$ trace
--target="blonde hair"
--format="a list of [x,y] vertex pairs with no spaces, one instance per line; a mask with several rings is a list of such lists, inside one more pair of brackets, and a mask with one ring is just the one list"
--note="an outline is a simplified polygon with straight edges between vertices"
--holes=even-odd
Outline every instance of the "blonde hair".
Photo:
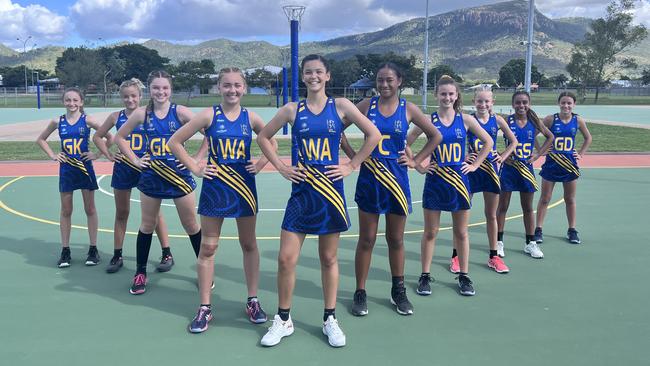
[[134,77],[128,80],[123,81],[119,86],[119,90],[121,93],[123,89],[134,86],[138,89],[140,96],[142,96],[142,90],[143,90],[145,86],[144,85],[139,79]]
[[462,100],[462,96],[459,84],[449,75],[442,75],[438,81],[436,87],[436,94],[438,93],[440,86],[445,85],[452,85],[455,87],[457,94],[457,98],[453,106],[454,110],[458,113],[462,113],[463,105]]

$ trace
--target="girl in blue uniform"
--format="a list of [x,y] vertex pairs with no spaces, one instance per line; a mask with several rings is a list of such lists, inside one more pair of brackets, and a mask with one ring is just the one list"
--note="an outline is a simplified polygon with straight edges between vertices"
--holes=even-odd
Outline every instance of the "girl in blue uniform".
[[[105,140],[107,134],[114,126],[118,131],[129,117],[139,106],[143,85],[138,79],[135,78],[122,82],[119,89],[125,109],[111,113],[93,136],[93,141],[102,153],[114,162],[111,184],[114,194],[116,208],[114,230],[114,254],[105,270],[109,273],[116,273],[123,265],[122,250],[130,209],[130,200],[132,188],[136,187],[140,178],[141,168],[134,165],[121,152],[113,156],[108,149],[110,141]],[[167,226],[160,214],[155,230],[162,247],[161,261],[157,267],[157,271],[164,272],[170,270],[174,262],[170,250]],[[126,138],[138,158],[142,158],[146,152],[147,145],[143,128],[141,124]]]
[[[530,95],[524,91],[516,91],[512,97],[512,104],[515,114],[509,116],[507,122],[510,129],[516,137],[517,141],[514,152],[509,159],[505,160],[500,172],[501,190],[499,200],[497,220],[498,228],[497,240],[499,246],[503,248],[503,233],[505,225],[505,220],[511,197],[513,191],[519,191],[526,237],[526,243],[524,247],[524,252],[534,258],[541,259],[544,255],[533,239],[534,229],[533,197],[538,188],[533,168],[533,162],[546,152],[553,142],[553,135],[539,119],[535,112],[530,108]],[[536,137],[540,132],[546,137],[546,141],[535,152],[536,142]],[[506,146],[516,143],[505,138]]]
[[[196,256],[199,254],[201,234],[194,212],[195,203],[194,190],[196,185],[189,171],[179,163],[169,149],[168,142],[173,134],[192,118],[193,114],[187,107],[170,103],[172,89],[171,76],[163,71],[154,71],[149,74],[147,82],[152,97],[147,106],[136,109],[118,131],[115,141],[120,150],[133,165],[142,169],[137,187],[140,192],[142,219],[136,242],[137,267],[130,293],[136,295],[146,292],[147,274],[146,269],[153,232],[156,226],[162,199],[173,199],[182,225],[189,237]],[[147,153],[139,158],[132,149],[127,138],[139,125],[143,125],[147,143]],[[202,156],[206,151],[207,145],[203,144],[196,156]]]
[[[416,105],[400,98],[399,94],[403,79],[401,70],[391,62],[381,65],[377,71],[376,81],[379,96],[362,100],[357,106],[361,112],[367,116],[379,130],[382,135],[381,140],[368,159],[362,163],[356,187],[355,200],[359,209],[359,239],[357,245],[355,258],[356,290],[353,297],[352,314],[358,316],[363,316],[368,313],[365,287],[377,234],[380,214],[386,214],[386,237],[392,280],[391,295],[390,299],[399,314],[408,315],[413,314],[413,307],[407,297],[404,282],[404,230],[407,216],[411,211],[411,195],[408,176],[408,167],[415,168],[424,174],[428,171],[420,163],[429,156],[440,142],[442,136]],[[422,129],[428,137],[427,144],[412,160],[405,153],[406,138],[410,121]],[[347,141],[343,139],[342,148],[351,159],[356,154]]]
[[[307,234],[318,235],[319,248],[325,308],[323,318],[323,332],[328,338],[329,344],[334,347],[344,346],[346,339],[338,324],[335,314],[336,298],[339,278],[337,252],[340,232],[347,230],[350,225],[343,188],[342,178],[348,175],[368,157],[380,139],[380,133],[364,115],[348,99],[327,97],[326,84],[330,77],[327,61],[319,55],[308,55],[302,61],[302,79],[307,89],[307,98],[297,103],[289,103],[280,109],[274,117],[259,134],[257,140],[262,150],[281,175],[293,183],[282,226],[280,250],[278,258],[278,287],[279,303],[278,314],[274,316],[273,324],[261,340],[262,346],[275,346],[284,337],[293,333],[294,328],[289,314],[295,281],[295,270],[301,247]],[[355,123],[366,136],[363,146],[349,163],[339,164],[339,149],[341,134],[346,124]],[[287,123],[292,124],[292,161],[290,166],[286,165],[274,150],[271,138]]]
[[[475,292],[468,274],[469,260],[469,241],[468,232],[469,210],[471,206],[469,186],[467,174],[477,170],[492,149],[493,143],[491,138],[481,127],[473,116],[462,113],[462,98],[458,84],[451,77],[444,75],[438,82],[436,89],[436,96],[438,100],[438,110],[431,115],[431,122],[442,135],[442,141],[432,156],[423,192],[423,203],[425,227],[421,242],[421,258],[422,270],[417,290],[419,295],[431,295],[430,267],[434,252],[436,238],[439,230],[441,211],[447,211],[452,213],[454,248],[459,259],[459,291],[461,295],[472,296]],[[473,163],[466,163],[465,150],[468,130],[476,135],[482,143],[484,148],[480,150]],[[423,131],[416,127],[408,135],[407,142],[410,146]]]
[[[212,319],[210,295],[211,282],[214,276],[214,258],[217,248],[224,218],[236,218],[240,245],[243,253],[244,270],[248,291],[246,310],[249,320],[254,323],[264,323],[268,319],[258,300],[257,295],[259,276],[259,255],[255,232],[258,204],[255,176],[269,161],[263,156],[255,163],[251,162],[250,146],[252,141],[252,132],[259,133],[264,126],[264,122],[257,114],[242,107],[240,103],[247,87],[243,73],[238,68],[224,68],[219,72],[218,87],[222,98],[222,103],[207,109],[198,114],[175,134],[169,142],[170,149],[197,177],[204,177],[199,201],[198,212],[201,216],[202,235],[200,252],[197,263],[200,305],[196,315],[189,325],[189,332],[198,333],[208,330],[208,322]],[[184,142],[203,129],[209,143],[209,157],[207,166],[201,166],[194,161],[183,147]]]
[[[94,118],[85,114],[83,109],[84,99],[83,93],[78,88],[69,88],[64,91],[63,98],[63,103],[66,109],[65,115],[52,119],[36,141],[41,148],[51,159],[60,163],[59,178],[59,189],[61,201],[60,224],[61,239],[63,248],[57,264],[59,268],[69,267],[71,262],[71,256],[69,244],[71,227],[71,218],[73,207],[73,192],[81,189],[87,221],[90,246],[85,264],[91,266],[98,264],[100,259],[96,245],[98,228],[98,218],[94,201],[94,192],[98,187],[92,163],[98,156],[88,150],[88,144],[90,137],[90,129],[96,129],[100,126]],[[61,152],[55,154],[45,140],[57,129],[61,143]]]
[[[487,157],[476,171],[468,174],[471,194],[483,192],[489,251],[488,267],[492,268],[498,273],[508,273],[509,269],[502,259],[503,249],[497,245],[497,211],[500,189],[499,168],[509,157],[513,152],[518,141],[505,121],[501,116],[491,113],[494,100],[491,87],[475,90],[473,101],[476,111],[472,116],[478,121],[480,126],[489,134],[494,145]],[[473,160],[484,146],[475,134],[468,132],[468,147],[470,154],[469,162]],[[501,130],[506,138],[512,142],[501,154],[496,149],[498,130]],[[459,269],[458,258],[454,257],[450,267],[452,272],[456,273]]]
[[[562,182],[568,223],[567,240],[573,244],[581,244],[576,227],[576,194],[577,180],[580,175],[578,162],[587,151],[592,141],[592,137],[583,118],[572,112],[576,102],[576,96],[570,92],[562,92],[558,98],[560,112],[553,115],[546,116],[542,122],[549,128],[555,137],[552,150],[547,154],[540,173],[542,177],[542,191],[537,207],[535,239],[539,244],[543,241],[542,226],[553,191],[556,182]],[[578,130],[582,133],[584,141],[578,152],[575,148],[575,137]]]

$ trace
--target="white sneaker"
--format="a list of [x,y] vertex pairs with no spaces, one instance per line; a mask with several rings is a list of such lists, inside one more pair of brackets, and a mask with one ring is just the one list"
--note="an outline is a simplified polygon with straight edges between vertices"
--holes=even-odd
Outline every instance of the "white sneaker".
[[504,248],[504,244],[503,241],[497,241],[497,255],[502,258],[506,257],[505,256]]
[[529,254],[532,258],[541,259],[545,256],[544,255],[543,253],[539,248],[536,242],[535,241],[531,241],[530,243],[525,245],[524,250],[525,253]]
[[266,334],[262,337],[261,341],[261,345],[269,347],[277,345],[283,337],[293,334],[294,329],[291,317],[286,321],[282,320],[279,315],[276,314],[274,317],[272,326],[268,330]]
[[346,336],[340,328],[336,319],[330,314],[327,319],[323,324],[323,334],[327,336],[329,344],[333,347],[341,347],[345,346],[346,342]]

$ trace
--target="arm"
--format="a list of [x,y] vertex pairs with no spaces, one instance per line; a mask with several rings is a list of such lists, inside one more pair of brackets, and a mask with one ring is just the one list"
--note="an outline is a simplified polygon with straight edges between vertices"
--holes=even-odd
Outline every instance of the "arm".
[[103,154],[111,161],[115,161],[114,156],[110,153],[108,143],[110,135],[108,133],[113,126],[115,126],[119,112],[112,112],[107,118],[102,125],[97,128],[96,132],[93,136],[93,142],[101,152]]
[[293,123],[296,112],[297,103],[291,102],[280,108],[274,117],[262,129],[258,134],[257,138],[257,142],[262,151],[269,161],[280,173],[284,178],[293,182],[297,183],[305,179],[305,175],[300,168],[292,166],[288,166],[282,162],[271,140],[282,127],[288,123]]
[[518,141],[516,137],[509,127],[505,120],[500,116],[496,117],[497,124],[499,128],[503,133],[510,143],[502,153],[497,153],[495,159],[498,164],[501,164],[509,158],[514,151],[518,143]]
[[342,133],[341,138],[341,148],[348,157],[350,159],[355,158],[353,157],[357,154],[356,153],[350,144],[345,134],[346,133]]
[[[251,163],[247,165],[246,170],[253,174],[256,174],[264,168],[268,164],[269,160],[263,153],[262,155],[255,164]],[[253,130],[257,135],[261,132],[265,125],[261,117],[250,110],[249,115],[249,119]],[[275,138],[271,138],[270,141],[272,145],[274,151],[277,152],[278,146],[277,140]]]
[[63,162],[64,157],[63,151],[56,154],[52,150],[46,140],[58,127],[58,119],[52,119],[46,127],[37,138],[36,142],[39,146],[48,156],[52,160],[60,162]]
[[489,135],[479,124],[473,116],[467,114],[463,114],[463,118],[466,128],[479,138],[483,145],[476,158],[471,165],[464,161],[462,164],[461,171],[465,174],[476,171],[492,149],[493,147],[493,143],[492,139]]
[[[198,177],[204,177],[209,179],[217,173],[217,167],[212,165],[201,166],[194,157],[191,156],[184,147],[183,143],[193,136],[197,132],[210,126],[212,120],[213,112],[212,108],[208,108],[193,116],[190,120],[184,123],[182,127],[173,134],[167,144],[167,145],[177,159],[195,175]],[[205,155],[208,146],[207,139],[204,138],[199,153],[203,150]]]
[[[549,149],[552,145],[554,140],[554,136],[547,126],[547,123],[552,123],[552,116],[546,116],[543,123],[538,126],[541,130],[537,131],[537,133],[542,133],[546,137],[546,141],[542,145],[536,152],[532,154],[528,161],[529,163],[533,163],[535,161],[541,156],[545,155]],[[550,117],[550,122],[546,121]],[[535,137],[535,143],[537,140]]]
[[[407,115],[414,124],[415,126],[413,130],[418,129],[420,133],[424,132],[426,134],[428,141],[416,156],[410,159],[405,151],[399,159],[400,163],[404,163],[408,166],[417,170],[423,174],[429,170],[422,166],[422,162],[426,160],[433,152],[442,140],[442,135],[426,116],[416,105],[408,101],[407,106]],[[407,144],[411,134],[409,133],[407,140]],[[409,160],[413,162],[409,165]],[[415,137],[411,142],[415,141]]]
[[[88,151],[88,152],[82,153],[81,156],[83,161],[90,161],[98,159],[102,154],[101,150],[98,154]],[[97,131],[100,127],[100,125],[98,121],[93,117],[89,115],[86,119],[86,124],[91,128]],[[108,131],[106,132],[107,138],[108,139],[112,139],[112,135]],[[93,137],[93,142],[94,140],[94,135]]]
[[145,107],[140,107],[133,112],[126,122],[118,131],[114,140],[120,151],[136,166],[145,168],[149,166],[148,158],[146,156],[141,159],[138,158],[131,148],[129,143],[125,138],[132,133],[135,127],[143,123],[145,116]]
[[577,117],[578,123],[578,127],[583,136],[584,140],[582,145],[579,151],[574,153],[577,160],[580,160],[584,154],[585,154],[592,142],[592,136],[589,131],[586,124],[585,120],[581,117]]

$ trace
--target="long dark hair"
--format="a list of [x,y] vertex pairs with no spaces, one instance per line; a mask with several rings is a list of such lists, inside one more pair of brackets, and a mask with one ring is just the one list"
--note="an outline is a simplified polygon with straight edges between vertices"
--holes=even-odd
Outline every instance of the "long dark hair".
[[576,100],[576,96],[573,92],[567,91],[565,91],[560,93],[557,100],[558,100],[558,104],[562,98],[565,97],[569,97],[574,101],[574,105],[576,103],[577,99]]
[[[163,70],[155,70],[151,72],[150,72],[147,78],[147,85],[149,88],[154,79],[159,78],[164,78],[168,80],[170,84],[171,87],[172,83],[172,78],[170,74]],[[153,110],[154,105],[153,98],[150,97],[150,99],[147,105],[146,111],[148,112],[152,112]]]
[[316,54],[311,54],[306,56],[302,59],[300,67],[302,71],[303,68],[304,70],[304,66],[307,62],[317,60],[321,62],[324,66],[327,73],[328,72],[330,71],[330,66],[328,61],[323,56]]
[[401,83],[399,89],[401,90],[404,84],[404,74],[400,67],[394,63],[392,62],[385,62],[381,64],[380,64],[378,68],[377,67],[376,75],[378,75],[380,70],[385,69],[385,68],[393,71]]
[[453,106],[454,110],[458,113],[462,113],[463,106],[461,90],[459,84],[451,76],[447,75],[442,75],[438,81],[436,87],[436,95],[438,92],[440,86],[445,85],[452,85],[455,87],[457,94],[457,98]]
[[[533,109],[529,107],[527,111],[527,119],[532,121],[538,131],[542,131],[542,124],[540,119],[536,113]],[[531,99],[530,95],[527,91],[521,90],[519,90],[512,94],[511,103],[514,104],[515,98],[520,95],[525,95],[527,98],[530,105]]]
[[[83,103],[85,100],[85,96],[81,89],[76,87],[69,87],[64,90],[64,91],[62,95],[62,101],[64,100],[65,96],[65,94],[69,92],[73,92],[77,93],[80,98],[80,99]],[[85,112],[82,104],[79,109],[82,114],[85,114]]]

